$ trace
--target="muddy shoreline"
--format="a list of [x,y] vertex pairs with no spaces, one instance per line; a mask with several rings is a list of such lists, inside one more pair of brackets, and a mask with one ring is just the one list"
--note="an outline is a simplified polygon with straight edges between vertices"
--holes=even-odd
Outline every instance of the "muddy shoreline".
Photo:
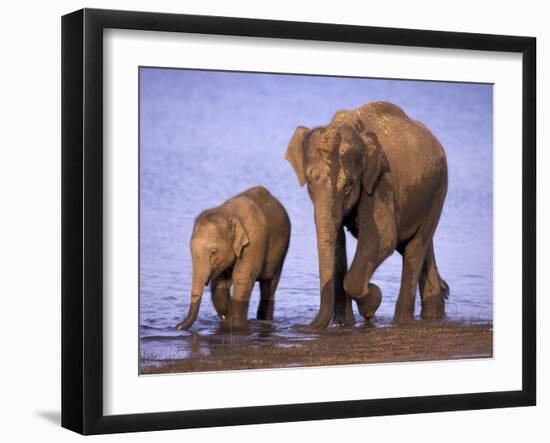
[[419,321],[407,326],[379,325],[363,325],[350,328],[330,328],[325,332],[316,334],[296,333],[287,336],[273,333],[270,324],[252,324],[253,334],[247,333],[237,334],[225,330],[211,335],[202,335],[198,332],[177,338],[175,345],[182,349],[183,358],[162,359],[152,355],[142,355],[140,374],[152,374],[297,367],[417,361],[481,358],[491,358],[493,354],[493,323],[441,322],[425,322]]

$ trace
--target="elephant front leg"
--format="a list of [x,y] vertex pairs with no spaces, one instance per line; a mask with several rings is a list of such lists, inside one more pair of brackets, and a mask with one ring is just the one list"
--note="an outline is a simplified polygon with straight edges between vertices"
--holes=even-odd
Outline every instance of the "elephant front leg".
[[230,316],[230,290],[232,283],[231,278],[226,278],[224,279],[217,279],[211,283],[211,292],[213,305],[217,313],[219,318],[224,322],[228,320]]
[[243,273],[237,272],[237,275],[233,274],[233,294],[231,298],[230,321],[231,327],[236,328],[245,328],[247,324],[247,319],[249,302],[255,281],[256,280],[252,278],[246,273],[243,277]]
[[353,312],[351,298],[344,289],[344,280],[347,270],[346,239],[344,229],[342,226],[338,233],[336,245],[335,262],[335,303],[333,319],[335,323],[350,326],[354,324],[355,320]]
[[380,288],[369,281],[380,264],[394,252],[396,241],[396,234],[393,203],[370,196],[363,199],[358,210],[358,224],[359,230],[357,248],[352,264],[344,279],[344,286],[346,293],[356,301],[359,311],[364,318],[368,319],[372,318],[381,303],[382,297]]

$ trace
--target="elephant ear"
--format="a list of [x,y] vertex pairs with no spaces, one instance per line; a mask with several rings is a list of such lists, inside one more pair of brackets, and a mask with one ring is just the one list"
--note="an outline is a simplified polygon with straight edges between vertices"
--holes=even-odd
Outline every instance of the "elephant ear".
[[375,133],[371,132],[361,134],[366,147],[365,162],[362,178],[362,184],[364,188],[369,195],[372,195],[375,186],[381,174],[388,166],[387,159],[382,146],[381,146]]
[[237,257],[240,257],[244,247],[249,244],[249,240],[246,231],[243,226],[241,221],[238,217],[234,216],[230,216],[229,219],[230,224],[232,233],[232,247],[234,252]]
[[296,128],[295,132],[290,141],[284,158],[291,164],[297,176],[300,186],[304,186],[305,182],[304,161],[304,143],[305,137],[309,134],[310,130],[302,125]]

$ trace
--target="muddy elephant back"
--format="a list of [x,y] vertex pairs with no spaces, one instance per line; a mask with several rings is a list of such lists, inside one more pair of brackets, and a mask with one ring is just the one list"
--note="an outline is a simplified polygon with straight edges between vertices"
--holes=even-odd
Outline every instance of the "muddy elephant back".
[[442,198],[446,193],[448,177],[446,156],[442,145],[425,125],[412,119],[397,106],[387,103],[378,103],[366,104],[361,110],[366,126],[366,131],[374,134],[382,147],[392,174],[396,202],[402,216],[421,207],[429,208]]
[[265,215],[271,230],[279,232],[283,235],[288,237],[290,229],[290,221],[286,210],[280,201],[275,198],[264,186],[257,186],[247,191],[247,195],[254,200],[257,205]]
[[360,119],[365,120],[373,119],[384,117],[390,117],[409,118],[405,112],[398,106],[389,102],[379,101],[374,102],[370,102],[362,106],[355,111]]
[[246,192],[247,198],[254,202],[255,207],[262,213],[261,219],[265,220],[266,233],[266,253],[261,274],[261,278],[268,279],[272,278],[280,272],[284,262],[290,241],[290,221],[286,210],[282,204],[266,189],[262,187],[255,187]]
[[374,102],[370,102],[354,110],[341,110],[336,112],[331,121],[331,123],[338,125],[346,125],[352,127],[360,134],[367,132],[372,131],[372,127],[382,127],[386,124],[388,120],[403,119],[409,119],[405,112],[398,106],[388,102],[378,101]]
[[341,110],[336,112],[331,121],[332,124],[349,126],[355,129],[358,133],[362,133],[364,129],[364,124],[361,118],[360,110]]
[[371,102],[357,109],[357,113],[364,126],[364,131],[375,135],[382,146],[391,166],[398,168],[402,165],[407,168],[415,164],[424,169],[429,169],[437,165],[442,166],[445,162],[445,154],[443,148],[438,140],[424,124],[410,118],[399,106],[386,102]]

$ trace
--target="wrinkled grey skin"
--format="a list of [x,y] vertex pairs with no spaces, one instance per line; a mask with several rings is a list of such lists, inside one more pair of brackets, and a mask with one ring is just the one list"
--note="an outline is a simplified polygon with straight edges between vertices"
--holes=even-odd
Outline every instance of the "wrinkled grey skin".
[[[355,110],[338,111],[328,125],[311,130],[304,127],[297,128],[289,144],[285,158],[292,164],[301,186],[306,185],[314,207],[320,274],[321,300],[319,313],[310,325],[314,328],[326,328],[332,319],[341,323],[350,324],[354,322],[351,299],[356,301],[360,312],[366,319],[373,316],[381,301],[381,290],[369,280],[379,265],[396,250],[404,256],[401,285],[393,320],[398,323],[410,322],[413,318],[416,289],[420,285],[423,318],[437,319],[445,316],[444,301],[450,289],[440,276],[436,265],[433,247],[433,236],[439,220],[447,190],[447,164],[444,150],[436,138],[422,123],[412,120],[397,106],[384,102],[371,102]],[[348,271],[346,260],[344,226],[358,239],[356,253]]]
[[[221,320],[236,328],[241,328],[246,325],[249,300],[256,280],[260,283],[261,300],[257,312],[257,319],[268,320],[273,319],[274,297],[289,244],[290,232],[290,222],[286,211],[279,201],[274,198],[264,187],[254,187],[230,199],[217,207],[204,211],[196,219],[190,245],[193,267],[191,302],[188,317],[176,326],[180,330],[191,328],[198,315],[204,287],[210,283],[213,304]],[[234,289],[231,297],[230,288]]]

